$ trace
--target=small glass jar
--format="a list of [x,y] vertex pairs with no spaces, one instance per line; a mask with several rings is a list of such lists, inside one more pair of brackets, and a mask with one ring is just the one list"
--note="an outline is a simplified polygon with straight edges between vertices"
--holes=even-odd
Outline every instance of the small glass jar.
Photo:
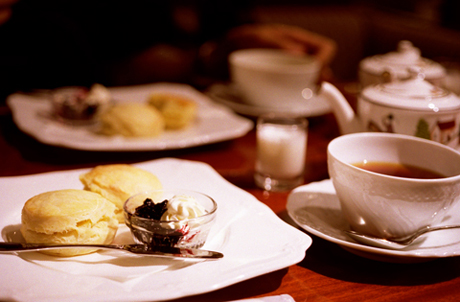
[[[164,246],[182,248],[201,248],[205,243],[212,226],[215,221],[217,210],[217,203],[210,197],[201,193],[189,190],[165,190],[163,191],[154,191],[139,193],[129,198],[124,205],[124,212],[125,222],[132,232],[135,242],[149,246]],[[159,220],[137,216],[135,213],[137,208],[142,205],[146,199],[151,199],[155,204],[163,202],[165,200],[170,200],[176,196],[186,196],[193,199],[198,205],[204,209],[204,214],[197,217],[173,220]]]

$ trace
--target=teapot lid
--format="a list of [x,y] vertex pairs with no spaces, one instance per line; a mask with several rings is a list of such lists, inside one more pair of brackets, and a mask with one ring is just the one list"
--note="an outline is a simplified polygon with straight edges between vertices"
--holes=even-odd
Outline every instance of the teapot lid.
[[362,92],[362,97],[368,101],[374,103],[395,108],[428,111],[453,110],[460,109],[460,98],[454,94],[440,87],[434,85],[424,79],[424,73],[418,73],[416,74],[412,73],[412,77],[406,80],[400,80],[366,87]]
[[404,40],[398,43],[397,51],[391,52],[381,55],[377,55],[366,58],[360,62],[360,68],[364,71],[374,74],[380,75],[384,72],[388,72],[397,78],[401,79],[410,76],[408,72],[408,67],[416,67],[423,68],[427,79],[432,79],[443,78],[446,72],[443,66],[431,60],[421,57],[421,52],[419,48],[414,47],[410,41]]

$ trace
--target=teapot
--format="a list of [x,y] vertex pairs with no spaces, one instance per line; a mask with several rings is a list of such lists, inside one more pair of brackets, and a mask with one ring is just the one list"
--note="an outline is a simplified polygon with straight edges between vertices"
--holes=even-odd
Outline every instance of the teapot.
[[410,68],[423,68],[426,80],[436,85],[442,85],[444,82],[447,75],[446,69],[440,64],[427,58],[422,57],[420,49],[416,47],[410,41],[404,40],[398,43],[397,50],[388,53],[371,56],[363,59],[359,65],[358,73],[360,84],[364,87],[372,84],[376,84],[386,82],[389,74],[394,78],[401,79],[406,79],[410,77]]
[[398,80],[369,86],[363,89],[357,99],[357,115],[353,110],[349,103],[338,89],[328,82],[323,82],[319,91],[330,104],[342,134],[358,132],[385,132],[403,134],[429,139],[455,148],[459,148],[460,108],[460,98],[452,92],[434,85],[424,79],[423,72],[413,73],[410,79]]

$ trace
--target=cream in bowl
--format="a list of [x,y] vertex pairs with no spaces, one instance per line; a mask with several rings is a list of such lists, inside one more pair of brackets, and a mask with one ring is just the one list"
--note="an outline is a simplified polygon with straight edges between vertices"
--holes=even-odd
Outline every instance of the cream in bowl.
[[186,248],[199,248],[204,245],[211,228],[215,221],[217,210],[217,204],[212,198],[204,194],[198,192],[187,190],[166,190],[162,191],[153,191],[140,193],[129,198],[124,205],[124,212],[125,222],[130,229],[136,242],[150,246],[162,246]]
[[304,106],[313,97],[317,81],[319,76],[321,65],[316,59],[310,56],[292,54],[285,51],[273,49],[245,49],[243,50],[238,50],[230,54],[229,59],[229,64],[231,79],[236,88],[240,93],[245,102],[250,105],[257,106],[279,108],[289,108],[293,106],[300,105]]
[[[460,198],[460,153],[453,149],[438,143],[428,140],[405,135],[382,133],[358,133],[341,136],[331,141],[328,147],[328,170],[341,205],[343,215],[353,230],[363,234],[389,239],[395,239],[407,236],[426,226],[442,224],[443,219],[452,205],[458,202]],[[401,171],[409,174],[395,174],[395,169]]]

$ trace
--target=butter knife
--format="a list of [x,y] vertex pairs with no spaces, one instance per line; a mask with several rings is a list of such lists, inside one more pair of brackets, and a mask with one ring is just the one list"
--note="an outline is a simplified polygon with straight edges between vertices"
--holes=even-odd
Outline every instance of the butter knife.
[[192,248],[187,248],[165,247],[161,246],[150,247],[140,244],[128,244],[124,245],[116,244],[111,245],[95,244],[69,244],[49,245],[25,243],[0,242],[0,254],[18,252],[32,252],[42,250],[62,249],[69,248],[82,248],[115,250],[150,256],[173,258],[209,259],[208,260],[223,258],[223,254],[219,252]]

